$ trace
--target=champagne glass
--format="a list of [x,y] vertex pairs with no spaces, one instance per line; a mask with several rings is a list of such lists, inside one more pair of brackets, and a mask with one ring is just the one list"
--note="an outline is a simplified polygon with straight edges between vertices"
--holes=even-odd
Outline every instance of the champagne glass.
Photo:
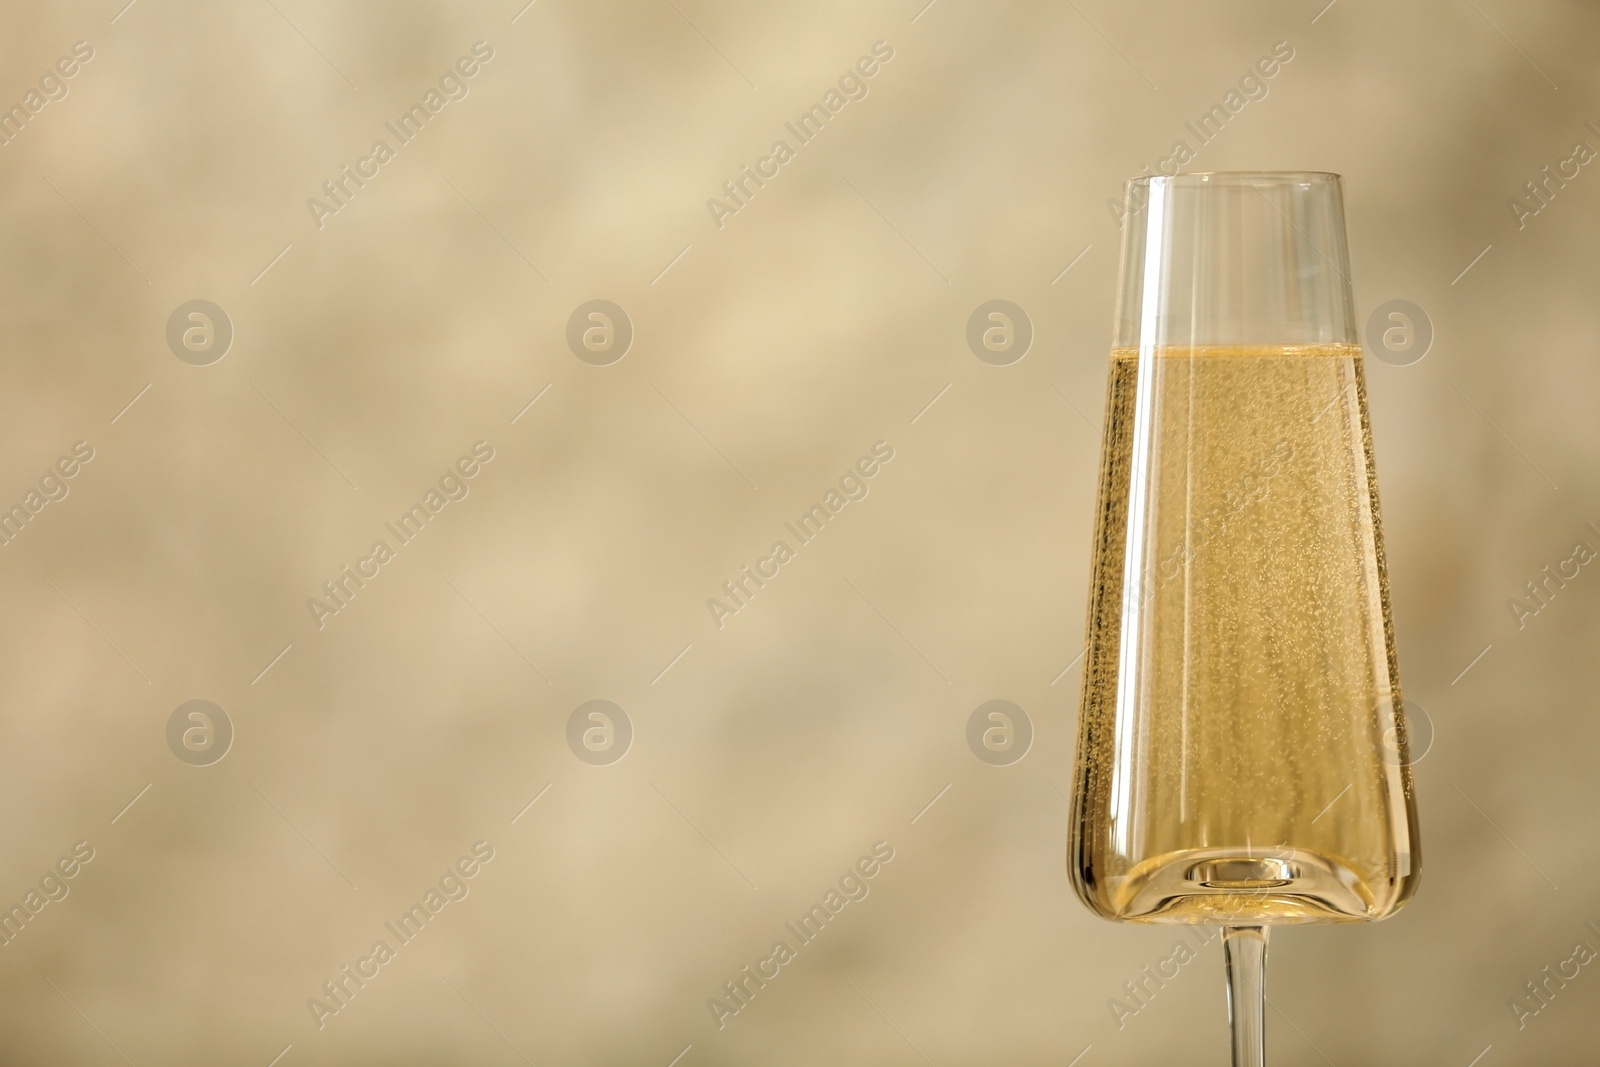
[[1361,353],[1353,315],[1340,179],[1335,174],[1254,172],[1145,177],[1129,182],[1101,467],[1069,858],[1073,888],[1091,911],[1115,921],[1222,925],[1235,1067],[1264,1065],[1263,980],[1270,924],[1378,920],[1393,914],[1415,890],[1420,870],[1416,816],[1390,611]]

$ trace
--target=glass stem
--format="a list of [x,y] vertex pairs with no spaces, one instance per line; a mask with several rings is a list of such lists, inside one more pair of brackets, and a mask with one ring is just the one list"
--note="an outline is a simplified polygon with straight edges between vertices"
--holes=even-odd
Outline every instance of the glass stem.
[[1264,926],[1230,926],[1224,929],[1224,947],[1234,1067],[1265,1067],[1264,1041],[1265,1029],[1264,1006],[1264,981],[1268,928]]

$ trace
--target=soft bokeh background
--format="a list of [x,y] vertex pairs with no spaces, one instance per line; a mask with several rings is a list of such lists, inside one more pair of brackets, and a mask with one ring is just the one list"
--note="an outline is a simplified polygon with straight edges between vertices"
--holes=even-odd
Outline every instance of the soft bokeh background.
[[[0,902],[10,908],[79,840],[95,857],[0,955],[0,1059],[9,1064],[368,1064],[1130,1064],[1226,1062],[1220,950],[1214,942],[1119,1031],[1106,1001],[1171,950],[1177,930],[1103,924],[1070,896],[1063,860],[1100,415],[1119,233],[1106,204],[1281,39],[1295,56],[1189,168],[1328,169],[1345,174],[1359,317],[1393,298],[1425,308],[1437,337],[1421,363],[1368,365],[1405,692],[1437,729],[1417,772],[1427,862],[1420,896],[1393,922],[1279,931],[1268,970],[1272,1059],[1287,1064],[1577,1064],[1600,1041],[1600,970],[1586,965],[1520,1030],[1507,1001],[1598,933],[1596,577],[1588,565],[1520,630],[1507,602],[1582,539],[1600,549],[1596,346],[1600,177],[1585,167],[1520,231],[1506,201],[1581,140],[1600,148],[1596,9],[1583,3],[1009,3],[387,2],[5,4],[0,101],[17,103],[79,39],[95,55],[1,152],[0,501],[9,508],[78,440],[96,457],[1,553]],[[705,603],[880,439],[895,457],[827,531],[719,630]],[[870,888],[720,1031],[705,1004],[879,840],[895,851]],[[305,604],[480,439],[496,456],[427,530],[319,630]],[[479,839],[496,851],[471,885],[319,1031],[306,1004]],[[869,87],[720,230],[704,204],[881,39],[894,50]],[[305,204],[481,39],[494,59],[321,230]],[[1020,763],[991,767],[966,747],[972,709],[1001,697],[1025,708],[1037,736]],[[992,367],[967,348],[967,316],[994,297],[1021,305],[1037,333],[1025,359]],[[566,347],[568,316],[596,297],[625,308],[636,336],[621,362],[592,367]],[[168,717],[191,698],[219,704],[237,733],[221,762],[190,767],[167,748]],[[192,298],[222,306],[236,333],[225,359],[193,367],[167,348],[167,317]],[[635,733],[626,759],[593,767],[567,747],[568,716],[597,697],[624,708]]]

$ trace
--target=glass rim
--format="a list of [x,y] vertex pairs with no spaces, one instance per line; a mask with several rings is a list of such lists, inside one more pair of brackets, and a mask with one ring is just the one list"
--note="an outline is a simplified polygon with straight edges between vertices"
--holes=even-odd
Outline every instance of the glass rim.
[[1260,183],[1274,185],[1325,183],[1340,183],[1341,175],[1335,172],[1313,171],[1282,171],[1242,170],[1238,171],[1211,171],[1182,173],[1173,175],[1142,175],[1128,180],[1129,187],[1144,187],[1156,183],[1172,185],[1203,186],[1210,185],[1233,186]]

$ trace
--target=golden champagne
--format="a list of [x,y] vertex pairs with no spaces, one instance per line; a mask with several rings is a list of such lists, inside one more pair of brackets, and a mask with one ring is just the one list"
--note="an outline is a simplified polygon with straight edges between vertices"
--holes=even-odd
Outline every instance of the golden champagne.
[[1391,621],[1360,348],[1350,344],[1169,347],[1113,351],[1104,438],[1069,864],[1076,892],[1097,914],[1116,920],[1257,924],[1381,919],[1393,913],[1415,890],[1419,873],[1415,810]]

